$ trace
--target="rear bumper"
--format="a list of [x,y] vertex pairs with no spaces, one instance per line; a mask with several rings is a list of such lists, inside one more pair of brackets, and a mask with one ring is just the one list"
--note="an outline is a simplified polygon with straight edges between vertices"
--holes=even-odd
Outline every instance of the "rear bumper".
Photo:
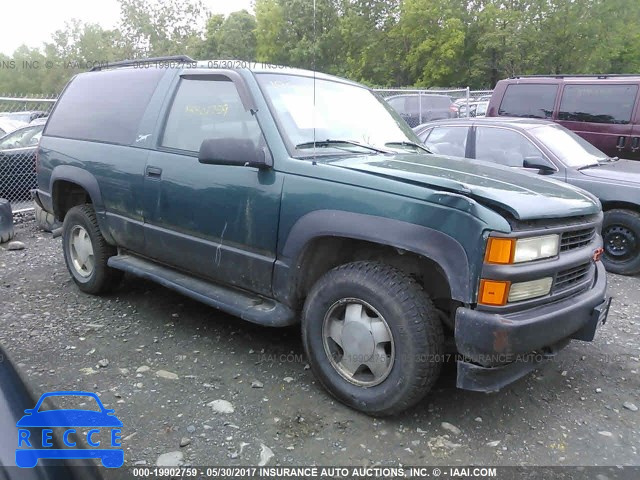
[[606,294],[606,273],[602,263],[598,261],[594,283],[590,289],[579,294],[559,301],[523,311],[503,315],[464,308],[456,310],[455,339],[458,351],[465,360],[458,362],[458,387],[477,391],[495,391],[523,376],[551,357],[571,339],[593,341],[597,327],[606,322],[611,299]]

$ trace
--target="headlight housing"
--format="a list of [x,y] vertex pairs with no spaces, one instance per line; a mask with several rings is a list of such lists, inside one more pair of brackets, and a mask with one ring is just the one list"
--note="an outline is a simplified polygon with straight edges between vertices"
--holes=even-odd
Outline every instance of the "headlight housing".
[[540,236],[516,239],[512,238],[490,237],[488,242],[485,259],[487,263],[502,264],[507,264],[522,263],[554,257],[559,254],[560,238],[558,234]]

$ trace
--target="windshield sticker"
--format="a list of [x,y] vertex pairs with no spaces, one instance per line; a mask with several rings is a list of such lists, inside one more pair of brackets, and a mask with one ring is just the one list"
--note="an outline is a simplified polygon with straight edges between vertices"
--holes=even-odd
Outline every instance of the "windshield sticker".
[[224,104],[200,105],[187,105],[185,108],[185,112],[191,114],[205,116],[219,115],[226,116],[229,111],[229,104],[226,103]]

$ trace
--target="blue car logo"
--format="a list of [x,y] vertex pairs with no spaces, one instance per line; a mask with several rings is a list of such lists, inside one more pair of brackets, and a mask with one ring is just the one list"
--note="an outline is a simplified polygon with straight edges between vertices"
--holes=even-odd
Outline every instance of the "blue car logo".
[[[39,459],[93,459],[100,458],[104,468],[120,468],[124,462],[124,454],[120,442],[122,422],[114,415],[114,410],[105,408],[96,393],[76,391],[62,391],[43,394],[33,409],[24,410],[26,414],[17,422],[18,432],[18,446],[15,457],[16,465],[23,468],[31,468],[36,466]],[[75,409],[60,409],[39,411],[44,400],[50,397],[90,397],[98,404],[99,411]],[[71,436],[77,434],[76,428],[90,428],[86,433],[86,442],[90,448],[78,448]],[[54,430],[62,435],[58,438],[66,448],[54,448],[53,440]]]

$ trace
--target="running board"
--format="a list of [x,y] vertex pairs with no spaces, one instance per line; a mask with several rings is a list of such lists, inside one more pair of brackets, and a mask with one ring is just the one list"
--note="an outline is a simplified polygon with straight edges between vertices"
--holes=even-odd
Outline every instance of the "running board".
[[283,304],[273,300],[241,290],[228,287],[198,279],[152,261],[131,255],[118,255],[108,259],[108,266],[149,280],[218,309],[239,317],[244,320],[261,325],[273,327],[282,327],[298,324],[295,312]]

